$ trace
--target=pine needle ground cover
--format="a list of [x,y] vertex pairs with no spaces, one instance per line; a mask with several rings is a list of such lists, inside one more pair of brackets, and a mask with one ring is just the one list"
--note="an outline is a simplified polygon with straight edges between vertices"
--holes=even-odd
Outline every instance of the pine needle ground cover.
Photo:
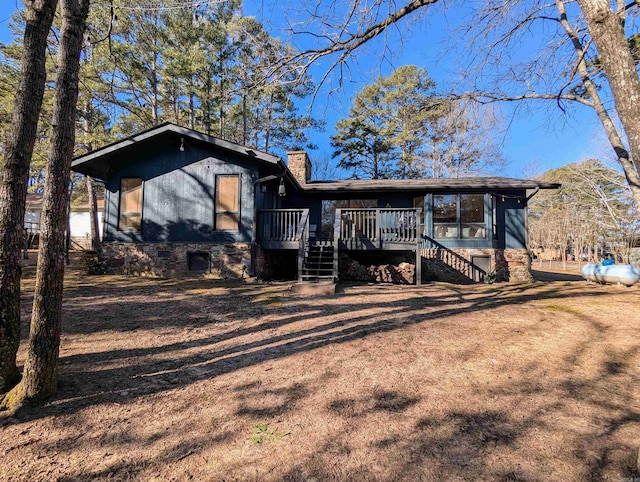
[[[547,281],[521,285],[502,284],[463,286],[435,283],[418,288],[386,285],[346,286],[342,293],[321,298],[291,294],[288,284],[228,283],[199,279],[166,280],[110,276],[85,276],[72,266],[67,272],[59,392],[47,405],[17,418],[0,418],[1,481],[131,480],[564,480],[623,480],[636,477],[640,429],[640,314],[637,308],[640,288],[592,285],[582,281]],[[23,333],[26,337],[33,284],[33,268],[28,268],[23,281]],[[26,358],[22,347],[19,362]]]

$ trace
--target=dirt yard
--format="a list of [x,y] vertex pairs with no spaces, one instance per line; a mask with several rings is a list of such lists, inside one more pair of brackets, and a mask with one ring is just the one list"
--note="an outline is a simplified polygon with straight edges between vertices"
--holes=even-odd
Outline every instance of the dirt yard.
[[[59,393],[46,406],[17,419],[0,420],[0,480],[15,481],[136,480],[258,481],[295,480],[404,480],[631,481],[640,476],[637,467],[640,442],[640,288],[592,285],[559,270],[543,272],[535,265],[539,279],[569,279],[521,285],[506,284],[462,286],[434,283],[419,288],[382,285],[348,286],[333,296],[307,297],[290,293],[288,284],[232,284],[200,279],[166,280],[82,275],[74,269],[68,270]],[[27,331],[34,268],[28,268],[24,280],[24,337]],[[26,356],[22,346],[18,362]]]

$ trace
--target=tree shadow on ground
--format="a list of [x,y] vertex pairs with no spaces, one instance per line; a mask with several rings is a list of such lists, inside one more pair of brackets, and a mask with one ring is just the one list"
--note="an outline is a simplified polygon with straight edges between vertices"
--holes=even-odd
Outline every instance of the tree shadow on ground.
[[[590,379],[583,379],[578,386],[564,381],[557,384],[546,384],[543,379],[533,385],[526,381],[518,380],[502,385],[492,394],[517,399],[537,394],[543,402],[524,416],[517,412],[479,407],[463,411],[450,411],[438,416],[418,417],[409,431],[391,430],[371,445],[371,449],[379,451],[379,464],[393,467],[383,480],[477,480],[520,481],[557,480],[558,475],[542,463],[523,467],[516,462],[504,465],[505,454],[512,454],[515,460],[528,458],[535,455],[524,452],[524,447],[531,442],[530,438],[542,432],[553,434],[567,431],[568,427],[557,424],[556,419],[571,412],[570,404],[577,402],[582,405],[606,409],[607,417],[589,419],[590,430],[575,431],[574,446],[569,452],[573,458],[564,462],[579,466],[574,480],[594,481],[607,480],[611,475],[605,471],[613,465],[617,466],[624,480],[634,480],[639,475],[636,464],[637,446],[633,440],[612,442],[611,436],[624,429],[640,426],[640,411],[635,406],[632,392],[613,401],[606,381],[611,375],[609,362],[604,360],[600,374]],[[332,454],[349,455],[353,450],[351,437],[329,438],[319,452],[301,461],[285,473],[281,480],[334,480],[335,468],[327,462]],[[370,399],[336,399],[328,403],[326,410],[350,422],[357,418],[363,426],[376,424],[372,417],[381,394],[373,393]],[[379,474],[371,466],[361,466],[354,472],[340,473],[340,480],[379,480]],[[394,405],[393,412],[403,412],[419,400],[408,395],[390,392],[382,397],[401,401]],[[556,396],[551,400],[543,399],[551,392]],[[625,353],[622,358],[631,358],[632,353]]]
[[[414,289],[412,298],[368,304],[367,310],[374,309],[385,316],[372,316],[370,312],[361,314],[348,304],[327,304],[323,302],[340,295],[317,297],[312,300],[289,294],[285,286],[252,285],[232,286],[196,279],[143,282],[139,279],[117,277],[112,284],[103,283],[96,287],[86,283],[65,289],[64,334],[92,334],[178,327],[184,329],[184,340],[147,347],[120,348],[61,357],[60,387],[51,404],[23,415],[30,419],[58,413],[70,413],[88,405],[119,402],[175,388],[235,371],[250,366],[335,344],[341,344],[373,335],[397,330],[409,325],[433,323],[463,314],[473,323],[474,314],[489,311],[505,304],[517,305],[537,300],[570,298],[574,293],[572,287],[559,289],[553,285],[496,285],[491,289],[470,290],[466,287],[453,287],[448,293],[435,295],[426,289]],[[575,293],[596,298],[607,294],[596,287],[590,292],[576,286]],[[303,320],[314,321],[311,328],[287,330],[287,326]],[[198,327],[220,327],[214,336],[199,336]],[[380,293],[379,287],[371,286],[358,291],[363,296]],[[249,341],[227,342],[262,333],[263,337]],[[123,303],[117,293],[130,298],[132,290],[136,290],[135,299]],[[340,315],[340,320],[327,323],[322,321],[328,315]],[[211,296],[211,289],[220,289],[222,294]],[[202,302],[202,298],[211,299],[211,305]],[[245,325],[249,315],[253,321]],[[266,316],[278,316],[261,321]]]
[[[109,349],[62,356],[60,390],[47,406],[23,413],[13,424],[55,415],[71,415],[90,405],[119,404],[193,384],[259,364],[416,325],[427,326],[463,315],[472,326],[478,317],[506,305],[520,305],[534,301],[558,304],[577,295],[596,301],[610,292],[599,286],[542,284],[481,286],[477,287],[397,288],[410,296],[395,300],[381,300],[376,295],[396,288],[362,287],[356,291],[359,296],[373,295],[374,302],[365,307],[377,314],[362,311],[338,300],[352,296],[356,292],[310,299],[289,294],[285,285],[230,285],[202,280],[143,282],[135,279],[114,278],[93,286],[88,278],[66,289],[64,335],[94,336],[130,332],[134,341],[136,331],[160,329],[183,329],[184,340],[160,341],[153,346],[115,346]],[[451,411],[443,415],[418,418],[410,432],[390,432],[375,442],[377,448],[396,452],[397,477],[486,478],[497,480],[540,480],[538,475],[514,468],[502,472],[487,465],[486,459],[497,449],[516,450],[520,440],[533,426],[544,427],[547,422],[544,413],[560,408],[550,404],[524,419],[514,419],[510,413],[501,410]],[[631,370],[629,363],[636,351],[613,353],[602,362],[601,376],[588,380],[568,373],[560,384],[550,387],[544,380],[504,383],[494,393],[510,397],[539,394],[550,390],[560,393],[559,398],[609,408],[613,415],[605,424],[611,434],[640,421],[640,413],[633,408],[633,400],[612,402],[604,382],[611,377],[620,377]],[[311,393],[309,385],[294,382],[278,387],[263,387],[256,381],[235,387],[238,403],[236,414],[251,417],[276,417],[290,412]],[[377,413],[404,414],[422,400],[413,394],[390,389],[372,390],[370,396],[335,398],[324,408],[337,417],[352,420],[365,420]],[[588,460],[585,480],[596,480],[610,463],[609,448],[599,443],[595,431],[575,451],[598,454],[597,458],[578,453],[575,457]],[[332,478],[332,468],[313,458],[282,474],[284,481],[312,477],[322,480]],[[165,454],[147,464],[160,463],[225,441],[230,435],[223,433],[209,439],[168,448]],[[588,345],[608,330],[599,319],[582,314],[582,320],[595,334],[564,361],[571,366],[587,356]],[[118,461],[107,470],[90,474],[99,478],[114,474],[136,476],[145,466]],[[348,454],[351,449],[348,437],[326,440],[321,450]],[[376,478],[374,473],[365,467],[341,474],[346,479]],[[631,458],[623,466],[624,474],[634,475]],[[338,315],[339,319],[329,322],[324,318]],[[295,325],[306,320],[305,329]],[[429,466],[428,474],[420,471]]]
[[531,269],[531,273],[534,279],[534,280],[544,282],[556,282],[560,281],[575,282],[586,282],[582,276],[578,274],[566,272],[554,272]]

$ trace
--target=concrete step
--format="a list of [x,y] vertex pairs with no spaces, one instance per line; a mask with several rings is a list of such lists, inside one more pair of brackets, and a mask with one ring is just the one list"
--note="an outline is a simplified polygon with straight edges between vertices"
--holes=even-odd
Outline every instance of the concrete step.
[[334,294],[336,291],[336,284],[332,281],[314,282],[310,282],[304,281],[295,283],[292,287],[291,291],[295,293],[306,295],[325,295]]

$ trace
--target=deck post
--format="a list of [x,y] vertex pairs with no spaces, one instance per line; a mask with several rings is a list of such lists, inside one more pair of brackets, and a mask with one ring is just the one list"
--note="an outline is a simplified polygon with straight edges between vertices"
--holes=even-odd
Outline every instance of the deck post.
[[416,282],[416,286],[421,286],[421,271],[422,259],[420,246],[421,242],[418,242],[416,246],[416,261],[415,270]]
[[377,233],[376,233],[378,240],[378,248],[382,250],[383,244],[383,232],[381,224],[381,209],[377,207],[376,212],[376,223]]
[[334,281],[338,282],[339,256],[339,246],[341,234],[341,209],[336,209],[335,213],[334,228],[334,239],[333,262],[333,269]]
[[306,245],[308,241],[309,229],[308,227],[309,223],[309,209],[303,209],[303,211],[300,220],[300,226],[298,226],[298,232],[294,234],[295,238],[299,236],[298,263],[298,279],[301,283],[303,281],[304,259],[305,255]]
[[422,241],[422,235],[424,228],[422,220],[422,209],[418,207],[416,214],[415,228],[416,236],[416,266],[415,270],[416,276],[416,286],[421,286],[421,279],[422,257],[421,251]]

